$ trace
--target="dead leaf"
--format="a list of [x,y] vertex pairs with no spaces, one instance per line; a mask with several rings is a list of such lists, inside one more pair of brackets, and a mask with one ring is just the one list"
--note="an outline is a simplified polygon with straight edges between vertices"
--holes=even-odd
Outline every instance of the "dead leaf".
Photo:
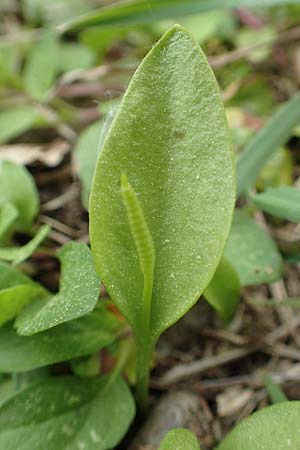
[[0,160],[9,160],[21,165],[27,165],[38,161],[49,167],[56,167],[62,160],[65,155],[70,149],[70,144],[63,140],[56,140],[48,144],[25,144],[25,143],[0,146]]

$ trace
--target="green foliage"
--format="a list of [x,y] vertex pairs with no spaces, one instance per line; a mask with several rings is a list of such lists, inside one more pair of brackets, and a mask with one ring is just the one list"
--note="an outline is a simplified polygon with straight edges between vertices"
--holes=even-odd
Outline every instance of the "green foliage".
[[41,299],[26,307],[16,321],[16,325],[18,333],[25,336],[32,335],[80,317],[93,310],[97,302],[99,294],[100,282],[97,276],[93,265],[91,253],[89,249],[85,244],[70,242],[62,247],[57,254],[62,266],[61,271],[60,289],[59,293],[49,299]]
[[107,311],[105,306],[103,305],[91,313],[79,319],[65,323],[49,330],[27,337],[19,336],[10,323],[0,330],[0,371],[5,372],[23,372],[60,362],[76,358],[96,352],[112,343],[116,338],[118,332],[120,331],[122,324],[116,317]]
[[270,157],[260,173],[256,183],[256,186],[258,190],[262,191],[268,188],[274,187],[278,187],[282,185],[292,185],[294,180],[293,179],[293,174],[294,168],[293,159],[291,153],[288,149],[284,148],[280,148]]
[[94,55],[92,51],[87,47],[83,45],[77,44],[68,43],[60,44],[58,52],[58,66],[61,72],[66,72],[81,69],[85,69],[89,67],[93,64],[94,60]]
[[71,21],[58,28],[63,31],[80,28],[99,25],[105,26],[152,22],[159,20],[181,16],[190,15],[219,8],[233,8],[247,6],[270,6],[280,4],[298,3],[298,0],[203,0],[169,0],[132,0],[130,1],[124,0],[115,4],[95,10]]
[[43,0],[21,0],[21,2],[23,13],[26,19],[30,23],[39,23],[43,21],[47,23],[54,24],[60,23],[63,20],[68,20],[86,12],[90,10],[90,6],[86,2],[85,0],[51,0],[51,2],[46,2]]
[[106,390],[105,387],[105,379],[82,380],[71,377],[53,377],[30,386],[8,400],[0,409],[0,448],[8,450],[40,450],[45,447],[49,450],[69,450],[73,449],[108,450],[116,446],[127,430],[134,416],[134,403],[128,388],[120,378]]
[[34,283],[31,278],[27,276],[23,273],[14,267],[4,262],[0,261],[0,291],[4,289],[5,289],[19,285],[28,284],[32,284]]
[[89,204],[89,198],[92,187],[93,178],[98,157],[102,149],[104,142],[116,113],[119,103],[118,101],[117,104],[114,104],[113,108],[109,110],[104,119],[97,121],[85,129],[80,135],[75,147],[77,171],[79,177],[82,185],[82,202],[84,207],[88,210]]
[[288,399],[283,391],[280,386],[277,385],[273,380],[271,376],[267,375],[265,376],[264,377],[264,383],[266,387],[269,396],[273,404],[285,402],[289,401],[288,400]]
[[37,108],[34,106],[18,106],[12,107],[0,112],[0,144],[4,143],[12,139],[31,128],[36,122],[40,115]]
[[[135,329],[138,311],[142,296],[143,278],[139,265],[139,259],[128,221],[120,190],[120,174],[125,173],[137,194],[157,251],[154,287],[152,302],[151,334],[155,338],[182,315],[197,299],[207,284],[215,269],[229,228],[234,198],[233,185],[233,159],[223,109],[215,82],[205,59],[189,35],[178,27],[174,27],[156,46],[144,61],[134,77],[107,138],[97,166],[91,201],[91,241],[97,270],[110,294]],[[213,102],[204,93],[215,92]],[[199,75],[191,79],[189,75],[192,71]],[[208,237],[208,228],[215,238]],[[212,128],[211,115],[215,116]],[[197,105],[191,112],[191,104]],[[203,124],[199,130],[198,123]]]
[[24,81],[26,90],[33,99],[41,101],[44,100],[46,95],[53,83],[58,67],[59,56],[57,38],[56,34],[46,31],[38,43],[32,49],[27,59],[24,74]]
[[[19,264],[30,256],[47,236],[50,227],[44,225],[24,247],[13,247],[15,232],[24,232],[33,237],[39,205],[35,184],[26,169],[5,161],[0,164],[0,373],[0,448],[4,450],[89,450],[108,450],[116,447],[133,419],[134,404],[127,386],[118,378],[124,367],[129,380],[137,383],[137,399],[141,407],[146,406],[151,354],[160,334],[183,315],[202,294],[226,323],[231,319],[235,311],[241,286],[273,282],[282,275],[282,258],[269,234],[242,211],[237,211],[224,254],[234,203],[234,161],[229,134],[217,85],[205,58],[196,43],[182,27],[176,26],[152,49],[136,72],[112,126],[113,112],[80,133],[75,150],[77,172],[81,181],[83,204],[87,210],[97,158],[98,162],[91,197],[91,238],[95,264],[108,293],[132,326],[134,336],[127,334],[126,322],[110,311],[111,305],[98,299],[100,283],[87,245],[72,242],[58,252],[62,272],[59,292],[54,295],[13,266],[3,263],[1,258]],[[155,36],[173,23],[177,15],[198,41],[205,43],[217,66],[227,48],[232,48],[228,60],[244,57],[216,70],[232,115],[240,115],[235,127],[238,150],[246,146],[238,162],[238,194],[246,194],[251,210],[256,206],[271,214],[296,223],[300,221],[299,190],[282,185],[293,185],[297,175],[300,102],[298,95],[291,99],[249,143],[263,116],[269,115],[278,98],[296,90],[296,85],[286,74],[279,97],[266,75],[271,49],[281,30],[288,30],[287,39],[293,36],[299,6],[286,6],[294,0],[131,0],[99,3],[108,5],[64,25],[59,30],[81,30],[64,37],[51,31],[55,25],[92,9],[86,0],[21,0],[13,5],[4,0],[9,19],[13,33],[0,44],[0,88],[1,92],[0,143],[10,144],[1,149],[5,154],[20,142],[46,147],[46,139],[59,135],[71,140],[95,111],[89,101],[68,97],[75,88],[87,85],[99,76],[104,89],[111,88],[114,96],[127,80],[138,58],[150,48]],[[283,403],[259,412],[235,428],[217,450],[240,450],[299,449],[299,402],[287,403],[284,393],[269,378],[264,382],[272,400]],[[188,430],[171,430],[161,444],[160,450],[200,450],[197,439]],[[290,298],[280,302],[267,299],[253,304],[265,307],[299,307],[300,299]],[[114,367],[106,378],[100,378],[103,347],[114,356]],[[40,277],[37,254],[23,269]],[[271,6],[285,4],[285,8],[264,9],[262,24],[260,13],[247,11],[247,7]],[[250,20],[259,25],[259,48],[244,49],[257,44],[258,28],[242,24]],[[43,134],[34,129],[44,124],[52,129]],[[107,105],[100,88],[96,101]],[[256,195],[250,193],[252,186],[264,192]],[[65,368],[76,376],[62,377]],[[297,56],[295,47],[289,56],[294,61]],[[137,23],[153,22],[139,29]],[[98,67],[107,55],[109,63]],[[293,136],[291,146],[282,147]],[[18,10],[17,22],[11,21]],[[274,227],[283,222],[273,220]],[[232,13],[229,8],[242,8]]]
[[[234,202],[234,178],[233,155],[224,110],[216,82],[204,56],[198,45],[183,28],[176,26],[171,29],[148,54],[134,76],[107,137],[97,165],[90,202],[90,237],[96,268],[111,297],[132,326],[138,342],[146,351],[138,352],[145,357],[161,333],[181,317],[197,300],[209,282],[218,264],[229,230]],[[153,287],[148,285],[145,289],[141,258],[142,254],[138,248],[139,233],[142,239],[148,234],[153,241],[155,252],[154,282],[149,315],[146,322],[150,327],[144,327],[144,289],[149,293]],[[128,177],[131,193],[130,211],[121,194],[120,179],[122,173]],[[136,225],[137,235],[133,232],[132,217],[137,214],[138,218]],[[145,234],[146,227],[150,232]]]
[[94,123],[85,129],[80,135],[75,147],[75,153],[77,169],[77,172],[82,184],[82,202],[85,208],[88,209],[89,199],[95,167],[99,151],[100,138],[102,133],[103,122],[102,120]]
[[201,450],[198,443],[197,439],[193,433],[186,429],[174,429],[169,432],[165,437],[162,442],[158,450]]
[[227,243],[225,249],[225,255],[236,271],[239,277],[242,286],[249,285],[274,282],[280,278],[282,273],[282,258],[274,242],[265,230],[254,222],[247,214],[242,211],[236,211]]
[[21,272],[5,263],[0,262],[0,326],[12,319],[20,313],[24,306],[37,298],[46,295],[46,292],[42,286],[34,282],[28,277]]
[[204,291],[203,295],[208,303],[214,308],[223,321],[227,322],[230,321],[234,313],[235,313],[239,297],[240,289],[241,288],[239,278],[236,271],[231,263],[223,256],[216,271],[212,280]]
[[294,127],[300,123],[300,98],[297,94],[282,107],[262,130],[246,147],[237,161],[237,193],[240,195],[251,187],[255,182],[261,170],[272,154],[279,148],[284,145],[291,135]]
[[87,356],[82,357],[75,359],[70,362],[71,364],[72,369],[75,375],[82,377],[93,377],[99,375],[99,374],[101,370],[101,363],[99,355],[99,353],[94,353],[94,354]]
[[277,188],[271,188],[260,194],[250,196],[251,200],[256,206],[264,211],[277,217],[291,221],[296,223],[300,222],[300,189],[295,188],[290,186],[281,186]]
[[19,264],[29,258],[32,254],[40,245],[48,235],[50,231],[50,227],[47,225],[43,225],[38,231],[32,240],[31,239],[28,243],[21,247],[10,247],[0,248],[0,259],[3,259],[7,261],[10,261],[14,264]]
[[299,450],[300,432],[299,424],[300,408],[300,402],[295,401],[280,403],[264,409],[254,414],[236,427],[232,431],[217,448],[216,450],[265,450],[269,449],[284,450]]
[[4,201],[0,206],[0,241],[1,241],[13,223],[14,223],[18,216],[18,211],[14,205],[12,203]]
[[12,319],[20,313],[25,306],[40,297],[45,296],[45,290],[38,285],[28,284],[26,285],[20,285],[5,289],[0,292],[0,326]]
[[39,199],[38,194],[33,177],[30,174],[25,168],[9,161],[0,161],[0,207],[5,203],[9,203],[13,205],[18,212],[18,216],[16,218],[15,227],[21,230],[25,230],[31,227],[33,221],[38,213],[39,205]]

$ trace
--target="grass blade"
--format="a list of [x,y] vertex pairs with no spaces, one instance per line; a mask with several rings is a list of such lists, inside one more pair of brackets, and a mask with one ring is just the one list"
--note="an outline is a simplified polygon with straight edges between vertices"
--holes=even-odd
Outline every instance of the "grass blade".
[[129,0],[97,9],[90,13],[81,16],[60,26],[58,31],[63,32],[73,29],[83,28],[91,26],[98,26],[125,25],[137,23],[144,23],[176,17],[195,14],[219,8],[232,8],[244,6],[265,6],[263,7],[279,4],[299,3],[295,0],[188,0],[184,1],[180,0],[144,0],[128,1]]
[[237,195],[239,196],[253,184],[262,168],[271,155],[288,140],[294,127],[300,124],[300,98],[297,94],[283,106],[274,116],[270,121],[262,130],[245,148],[237,162]]
[[288,401],[288,399],[283,391],[280,386],[277,385],[274,381],[270,375],[265,375],[264,378],[264,383],[269,396],[273,404],[280,403]]
[[271,189],[271,188],[260,194],[254,195],[250,197],[253,203],[259,208],[268,213],[273,215],[290,221],[296,223],[300,222],[300,189],[295,188],[290,186],[280,186],[280,187]]

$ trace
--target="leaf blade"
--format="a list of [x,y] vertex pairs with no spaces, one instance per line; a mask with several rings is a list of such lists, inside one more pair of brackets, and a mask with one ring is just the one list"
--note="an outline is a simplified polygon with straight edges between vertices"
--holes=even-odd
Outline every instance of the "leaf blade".
[[[154,242],[156,254],[155,277],[152,302],[151,332],[153,339],[186,312],[199,297],[211,278],[220,258],[230,225],[234,201],[234,158],[223,107],[215,79],[197,43],[180,26],[175,26],[161,40],[146,57],[133,78],[108,135],[97,164],[90,204],[90,232],[92,249],[96,267],[108,292],[135,329],[143,290],[143,279],[134,242],[130,230],[120,192],[119,182],[121,173],[126,173],[136,191]],[[178,292],[182,291],[182,298],[178,298]],[[203,132],[199,133],[199,122]],[[200,216],[199,203],[202,209]],[[213,234],[214,240],[208,237]]]
[[270,120],[267,124],[246,147],[237,161],[237,192],[238,196],[247,190],[255,181],[260,171],[270,156],[288,140],[294,127],[300,123],[300,97],[297,94],[284,104]]
[[36,107],[28,105],[11,108],[0,112],[0,144],[4,143],[14,138],[20,134],[28,130],[36,121],[40,115]]
[[16,228],[22,230],[26,230],[31,227],[33,221],[38,213],[39,207],[39,198],[36,186],[33,178],[26,168],[7,160],[0,160],[0,206],[8,202],[15,206],[18,212],[18,217],[16,221]]
[[16,320],[16,326],[18,333],[25,336],[35,334],[53,327],[80,317],[92,311],[96,305],[99,296],[100,282],[95,272],[90,251],[85,244],[70,242],[59,250],[58,255],[62,265],[61,283],[59,293],[51,298],[37,302],[27,307]]
[[270,283],[276,281],[281,277],[283,265],[282,258],[273,240],[264,229],[257,224],[243,211],[236,211],[234,217],[233,223],[225,249],[225,256],[235,269],[239,277],[242,286],[252,285],[264,283]]
[[26,337],[18,335],[9,323],[0,330],[0,370],[7,373],[11,372],[14,373],[25,372],[39,368],[91,354],[98,351],[114,342],[123,324],[117,319],[102,306],[96,310],[84,317],[70,322],[65,323],[56,327],[34,335]]
[[[124,381],[118,379],[108,390],[104,391],[105,379],[98,379],[86,381],[70,377],[53,377],[34,384],[25,389],[2,405],[0,409],[0,447],[10,450],[39,450],[45,446],[46,439],[47,450],[71,450],[75,448],[82,448],[92,450],[108,450],[115,447],[126,432],[133,418],[135,412],[134,403],[129,390]],[[27,404],[26,414],[21,413]]]
[[163,440],[158,450],[201,450],[197,439],[195,435],[190,431],[186,429],[174,429],[169,431]]
[[[194,14],[208,11],[220,8],[233,8],[245,6],[253,7],[262,6],[262,0],[185,0],[183,3],[182,0],[147,0],[147,2],[140,0],[134,1],[124,1],[117,4],[100,8],[64,24],[58,27],[59,31],[63,32],[74,29],[78,29],[99,25],[104,26],[121,25],[125,25],[137,23],[146,23],[164,19]],[[272,6],[278,4],[282,4],[297,3],[297,0],[264,0],[263,6]]]
[[274,448],[274,443],[276,443],[276,450],[286,450],[287,446],[291,450],[297,450],[299,446],[300,432],[299,426],[300,402],[296,401],[280,403],[264,409],[252,415],[236,427],[233,430],[215,450],[250,450],[261,450]]
[[0,248],[0,259],[7,260],[5,261],[10,261],[14,264],[19,264],[29,258],[32,254],[46,238],[49,233],[51,229],[49,225],[43,225],[37,232],[33,239],[31,239],[28,243],[21,247],[10,247]]
[[262,193],[250,196],[251,201],[259,208],[268,213],[280,218],[289,220],[289,221],[297,223],[300,222],[300,189],[295,188],[290,186],[280,186],[280,187],[271,189],[271,187]]
[[212,280],[204,292],[203,295],[207,302],[213,307],[224,322],[230,321],[237,307],[239,297],[240,289],[241,288],[239,278],[232,264],[223,256],[216,271]]
[[26,62],[24,73],[24,83],[27,91],[33,99],[40,101],[44,99],[54,80],[58,68],[59,56],[59,48],[56,34],[48,31],[46,31],[39,42],[32,49]]

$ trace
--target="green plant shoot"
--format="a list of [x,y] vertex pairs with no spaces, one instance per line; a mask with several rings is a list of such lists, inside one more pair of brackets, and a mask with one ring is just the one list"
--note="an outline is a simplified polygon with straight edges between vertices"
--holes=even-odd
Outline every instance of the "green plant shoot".
[[229,131],[219,90],[214,76],[200,47],[187,31],[179,26],[174,26],[162,38],[149,53],[136,71],[107,136],[97,163],[90,200],[90,234],[92,250],[96,269],[110,296],[131,325],[135,338],[137,353],[137,398],[141,409],[145,409],[148,402],[149,364],[154,346],[161,333],[186,313],[199,298],[211,280],[219,263],[229,231],[235,199],[235,179],[234,158]]

